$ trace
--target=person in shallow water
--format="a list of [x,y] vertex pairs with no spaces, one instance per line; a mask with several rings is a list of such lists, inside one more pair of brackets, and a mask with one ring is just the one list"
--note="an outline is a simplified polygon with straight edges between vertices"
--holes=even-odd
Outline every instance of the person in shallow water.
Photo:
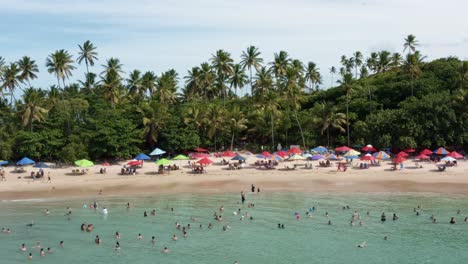
[[451,217],[450,224],[456,224],[456,221],[454,217]]
[[33,259],[32,254],[33,253],[29,253],[28,258],[30,260],[32,260]]
[[397,217],[396,213],[394,213],[392,219],[394,220],[392,221],[398,220],[398,215]]
[[117,251],[120,250],[120,245],[118,241],[117,240],[115,247],[116,252]]
[[386,217],[385,213],[382,213],[381,218],[381,222],[385,222],[386,221]]
[[23,243],[21,246],[21,251],[23,251],[23,252],[27,250],[27,248],[25,244]]
[[170,252],[168,248],[167,247],[163,247],[165,248],[161,251],[165,254],[168,254]]
[[96,235],[94,242],[98,245],[102,243],[102,241],[98,235]]

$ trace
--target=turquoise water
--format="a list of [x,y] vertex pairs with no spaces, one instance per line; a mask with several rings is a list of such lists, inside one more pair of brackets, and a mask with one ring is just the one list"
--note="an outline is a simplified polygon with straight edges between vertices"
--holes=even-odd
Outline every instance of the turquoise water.
[[[97,210],[80,208],[84,200],[60,200],[0,202],[0,227],[12,228],[12,234],[0,233],[0,263],[133,263],[234,263],[235,259],[241,263],[413,263],[468,263],[468,224],[462,220],[468,215],[468,200],[463,197],[444,197],[428,195],[355,194],[357,195],[285,193],[248,195],[246,205],[239,205],[240,198],[238,194],[220,195],[179,195],[136,198],[101,198],[97,203],[108,208],[109,214],[106,218]],[[355,209],[360,213],[364,226],[350,226],[350,219]],[[55,253],[39,257],[39,250],[31,247],[38,242],[45,248],[52,247]],[[183,238],[181,231],[176,229],[175,222],[192,225],[187,238]],[[213,214],[222,204],[225,208],[224,219],[219,223],[213,219]],[[94,224],[95,228],[92,233],[80,232],[80,225],[85,222]],[[120,253],[114,250],[116,230],[122,233]],[[248,212],[254,219],[241,221],[239,215],[232,214],[240,208],[243,213]],[[310,206],[316,206],[312,220],[304,214]],[[64,216],[67,205],[73,209],[71,220]],[[95,234],[103,238],[103,244],[99,246],[94,244]],[[418,205],[422,206],[421,213],[418,217],[412,209]],[[23,242],[29,247],[27,252],[22,252],[18,249]],[[380,215],[384,211],[388,220],[384,223],[380,223]],[[438,220],[439,224],[432,224],[429,218],[433,214]],[[293,217],[297,210],[303,218],[299,222]],[[153,235],[157,238],[156,247],[152,247],[150,240]],[[449,220],[453,215],[458,221],[456,225],[450,225]],[[391,221],[392,212],[398,213],[399,220]],[[160,252],[165,245],[171,252],[166,255]],[[176,242],[171,240],[173,234],[177,234],[180,239]],[[365,248],[356,247],[364,241],[369,245]],[[33,252],[33,261],[28,261],[26,255]],[[152,209],[157,209],[157,217],[149,214]],[[247,208],[247,202],[255,203],[255,208]],[[285,224],[285,229],[277,229],[277,223]],[[228,225],[232,228],[222,232],[222,225]],[[50,215],[45,215],[42,210],[47,208],[51,211]],[[58,244],[62,239],[65,243],[64,248],[59,248]],[[333,225],[327,225],[326,211]],[[131,210],[126,209],[126,202],[133,204]],[[32,227],[26,226],[32,219],[36,224]],[[342,210],[343,205],[349,205],[351,210]],[[215,226],[211,230],[206,227],[210,222]],[[141,240],[137,239],[138,232],[145,237]],[[198,218],[196,222],[189,220],[192,216]],[[143,217],[145,209],[150,216]],[[457,215],[458,208],[462,214]]]

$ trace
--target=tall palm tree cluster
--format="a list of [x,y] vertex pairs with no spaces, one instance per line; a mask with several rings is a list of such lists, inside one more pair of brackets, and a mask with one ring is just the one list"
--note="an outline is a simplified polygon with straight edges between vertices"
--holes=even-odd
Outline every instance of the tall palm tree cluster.
[[[329,90],[318,89],[324,86],[319,67],[313,62],[304,63],[291,57],[285,50],[275,53],[272,62],[265,62],[259,49],[251,45],[242,53],[238,63],[226,50],[218,50],[206,61],[188,70],[187,74],[181,79],[175,70],[161,72],[133,70],[126,73],[120,59],[112,57],[102,62],[100,71],[92,72],[99,59],[97,48],[90,40],[78,46],[76,59],[69,51],[61,49],[50,54],[45,61],[46,71],[56,77],[56,83],[46,90],[31,87],[31,81],[37,78],[38,66],[34,60],[26,56],[15,62],[8,63],[0,56],[0,90],[2,109],[7,108],[21,119],[24,128],[31,133],[53,129],[54,133],[63,128],[62,144],[74,144],[81,141],[92,143],[94,138],[84,128],[98,130],[100,124],[124,115],[133,125],[128,124],[122,119],[122,126],[130,127],[138,139],[139,149],[148,149],[160,144],[177,145],[178,150],[192,146],[204,145],[217,149],[242,147],[250,143],[253,148],[266,147],[274,150],[277,144],[299,144],[306,147],[316,144],[352,143],[353,133],[351,129],[353,123],[361,125],[356,119],[356,105],[352,105],[353,101],[363,100],[370,108],[365,114],[372,114],[372,104],[379,104],[379,95],[368,83],[381,74],[395,72],[407,79],[411,91],[405,98],[420,94],[421,89],[418,80],[423,74],[424,57],[417,49],[419,43],[412,34],[404,39],[403,51],[406,55],[386,51],[372,52],[367,58],[358,50],[350,56],[342,55],[340,68],[334,66],[329,69],[331,80]],[[458,98],[465,99],[464,84],[468,81],[465,62],[460,69],[459,88]],[[84,78],[75,83],[67,82],[77,68],[77,64],[85,64]],[[109,146],[107,152],[122,153],[121,148]],[[123,133],[119,132],[120,141],[133,142]],[[98,131],[112,138],[113,134],[104,129]],[[15,95],[20,88],[23,98],[16,100]],[[88,150],[86,155],[97,155]],[[100,155],[106,152],[100,147]]]

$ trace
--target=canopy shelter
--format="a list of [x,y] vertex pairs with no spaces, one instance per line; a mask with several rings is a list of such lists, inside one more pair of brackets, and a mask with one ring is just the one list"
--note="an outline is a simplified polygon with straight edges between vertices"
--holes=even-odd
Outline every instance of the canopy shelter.
[[455,151],[452,152],[447,155],[449,156],[456,159],[463,159],[464,157],[464,156]]
[[399,156],[406,157],[410,155],[406,153],[407,152],[401,151],[396,155]]
[[0,166],[8,164],[9,162],[4,160],[0,160]]
[[235,157],[237,154],[231,151],[226,151],[224,152],[223,152],[222,156],[227,157]]
[[448,156],[445,157],[440,160],[442,161],[446,161],[451,162],[456,161],[456,159],[452,157]]
[[196,162],[202,165],[208,165],[212,163],[213,163],[213,161],[206,157]]
[[352,149],[346,146],[342,146],[340,147],[335,148],[335,151],[340,152],[346,152]]
[[322,154],[328,152],[328,149],[322,146],[317,146],[319,147],[316,147],[312,149],[311,148],[311,152]]
[[434,153],[432,151],[428,149],[426,149],[422,150],[419,154],[428,155],[430,155]]
[[311,160],[317,160],[324,159],[324,156],[320,155],[321,154],[317,154],[310,157]]
[[235,156],[230,160],[240,161],[244,161],[247,159],[245,158],[240,155],[237,155]]
[[197,152],[204,152],[204,153],[209,151],[207,149],[199,148],[195,148],[194,151]]
[[16,164],[16,165],[21,166],[34,164],[35,162],[34,160],[27,158],[29,157],[25,157],[23,158],[19,161]]
[[367,154],[363,156],[360,158],[360,160],[369,161],[375,160],[376,158],[370,154]]
[[40,163],[37,163],[32,167],[37,168],[49,168],[51,167],[43,162],[38,162]]
[[86,159],[81,159],[83,160],[78,160],[74,162],[75,165],[81,167],[90,167],[94,165],[94,163],[93,162]]
[[261,154],[259,154],[255,156],[257,157],[255,158],[264,159],[268,157],[270,156],[265,156]]
[[430,159],[430,157],[426,155],[422,154],[419,155],[414,158],[421,160],[426,160]]
[[158,165],[161,165],[166,166],[171,164],[172,162],[173,161],[164,158],[162,159],[161,159],[155,162],[157,166]]
[[152,160],[150,159],[152,158],[147,155],[143,153],[138,154],[134,159],[137,160]]
[[301,154],[302,152],[299,148],[295,147],[291,148],[288,152],[292,154]]
[[446,148],[441,147],[439,148],[433,151],[435,152],[432,153],[439,155],[446,155],[450,153],[445,149]]
[[283,150],[281,150],[275,153],[275,154],[280,156],[284,158],[285,157],[289,155],[289,153]]
[[171,160],[187,160],[191,159],[187,156],[180,154],[182,155],[178,155]]
[[383,151],[380,151],[373,154],[373,156],[377,159],[382,160],[386,159],[390,159],[390,155]]
[[152,156],[156,156],[161,155],[166,153],[167,152],[158,148],[156,148],[148,155]]
[[367,145],[363,147],[362,148],[361,150],[368,152],[375,152],[378,150],[372,146],[373,145],[369,145],[371,144]]

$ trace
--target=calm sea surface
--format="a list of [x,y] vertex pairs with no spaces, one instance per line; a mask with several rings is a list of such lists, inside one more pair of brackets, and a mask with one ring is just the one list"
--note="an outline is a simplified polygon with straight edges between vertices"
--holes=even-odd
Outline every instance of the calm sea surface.
[[[254,195],[247,193],[246,205],[239,204],[240,194],[214,195],[171,195],[131,198],[126,197],[98,198],[99,207],[108,207],[109,214],[105,217],[100,210],[81,208],[84,203],[91,204],[94,200],[50,200],[10,201],[0,202],[0,227],[11,228],[12,234],[0,233],[0,263],[130,263],[134,264],[145,263],[233,263],[237,260],[240,264],[247,263],[358,263],[362,264],[409,263],[468,263],[468,222],[463,221],[468,214],[468,199],[464,197],[450,197],[433,195],[349,194],[321,194],[283,193]],[[54,252],[43,257],[39,257],[39,249],[32,247],[38,242],[46,249],[50,246]],[[182,231],[176,229],[175,222],[193,226],[188,231],[188,238],[183,238]],[[222,222],[214,221],[213,214],[223,204],[225,208]],[[92,223],[96,227],[92,233],[80,232],[81,223]],[[363,226],[356,220],[356,227],[349,224],[354,210],[359,212]],[[117,230],[122,236],[120,240],[121,250],[116,252],[114,248],[116,241],[114,235]],[[232,214],[240,208],[242,214],[248,213],[254,220]],[[103,239],[103,244],[98,246],[93,241],[97,234]],[[65,215],[67,205],[73,209],[70,221]],[[305,213],[313,205],[316,209],[311,218]],[[28,249],[25,253],[19,250],[21,243],[26,243]],[[382,212],[386,213],[387,221],[382,223],[379,218]],[[161,254],[162,247],[169,247],[170,254]],[[357,244],[367,241],[367,248],[357,248]],[[153,235],[158,239],[154,248],[150,241]],[[451,216],[456,217],[457,225],[449,224]],[[435,224],[429,219],[433,214],[440,223]],[[413,211],[419,204],[421,208],[419,216]],[[396,222],[391,219],[394,212],[400,217]],[[157,216],[150,216],[151,209],[157,209]],[[29,252],[33,253],[33,261],[26,260]],[[57,246],[62,239],[65,244],[64,249]],[[42,213],[46,207],[50,210],[49,216]],[[248,202],[256,204],[254,208],[247,208]],[[301,219],[296,221],[295,212],[300,213]],[[179,241],[171,241],[174,234],[179,237]],[[278,223],[284,224],[285,229],[278,229]],[[131,209],[126,209],[126,202],[131,202]],[[223,232],[223,225],[227,225],[231,228]],[[207,229],[208,223],[214,224],[212,229]],[[142,240],[136,239],[140,232],[143,236]],[[26,226],[33,220],[35,224],[31,227]],[[146,209],[149,217],[142,217]],[[342,210],[347,204],[351,209]],[[326,225],[330,219],[333,225]]]

